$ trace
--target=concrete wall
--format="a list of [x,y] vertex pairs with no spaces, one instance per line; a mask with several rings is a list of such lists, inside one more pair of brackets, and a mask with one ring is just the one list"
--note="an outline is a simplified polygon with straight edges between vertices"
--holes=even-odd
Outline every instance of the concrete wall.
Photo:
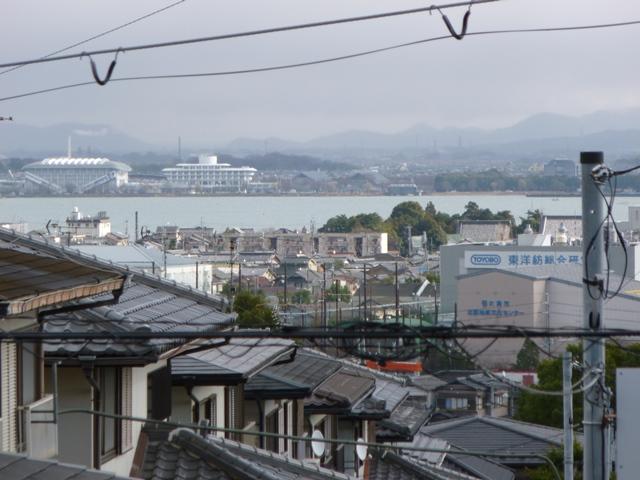
[[[545,281],[526,278],[499,272],[491,271],[484,274],[461,278],[458,283],[458,319],[461,324],[513,325],[521,327],[545,326],[546,315]],[[517,355],[525,340],[521,338],[499,339],[489,348],[492,339],[466,339],[461,342],[462,346],[472,355],[488,349],[479,355],[478,360],[487,367],[500,367],[505,368],[515,364]]]
[[[514,254],[520,251],[546,253],[553,252],[562,253],[568,256],[577,254],[581,255],[581,247],[565,247],[555,246],[551,247],[535,246],[501,245],[484,245],[462,244],[458,245],[446,245],[441,247],[440,252],[440,278],[441,284],[440,313],[453,313],[458,295],[457,288],[457,276],[482,270],[482,268],[465,268],[465,252],[470,251],[487,253],[496,252],[513,252]],[[495,266],[491,268],[501,268],[501,266]],[[528,267],[524,266],[520,268],[526,269]]]

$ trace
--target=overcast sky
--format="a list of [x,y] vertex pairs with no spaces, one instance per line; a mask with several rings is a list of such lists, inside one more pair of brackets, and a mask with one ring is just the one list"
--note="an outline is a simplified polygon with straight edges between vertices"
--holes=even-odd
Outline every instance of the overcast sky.
[[[0,103],[0,115],[14,115],[19,123],[38,125],[72,122],[107,124],[147,141],[168,144],[180,134],[185,142],[204,142],[219,146],[237,137],[279,137],[302,140],[347,129],[367,129],[391,133],[422,122],[437,126],[503,127],[534,113],[546,111],[574,115],[600,110],[640,107],[639,66],[635,47],[640,44],[640,25],[614,29],[453,39],[336,63],[291,70],[232,77],[116,83],[102,87],[95,85]],[[198,72],[257,67],[324,58],[440,35],[447,31],[438,15],[420,14],[382,20],[120,55],[114,76]],[[80,47],[89,50],[208,35],[424,6],[425,2],[406,0],[188,0],[170,10]],[[0,18],[1,61],[21,60],[47,54],[173,2],[169,1],[131,0],[3,0]],[[473,8],[468,31],[615,22],[640,19],[640,2],[627,0],[506,0]],[[0,76],[0,96],[91,79],[89,63],[86,59],[31,66]],[[458,29],[464,9],[446,11]],[[100,71],[104,73],[111,57],[97,58]]]

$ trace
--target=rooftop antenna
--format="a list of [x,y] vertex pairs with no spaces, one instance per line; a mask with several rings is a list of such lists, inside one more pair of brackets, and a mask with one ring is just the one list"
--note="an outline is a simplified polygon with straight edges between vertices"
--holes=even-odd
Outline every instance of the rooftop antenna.
[[70,158],[71,158],[71,149],[72,151],[71,142],[71,137],[69,134],[68,139],[67,157]]

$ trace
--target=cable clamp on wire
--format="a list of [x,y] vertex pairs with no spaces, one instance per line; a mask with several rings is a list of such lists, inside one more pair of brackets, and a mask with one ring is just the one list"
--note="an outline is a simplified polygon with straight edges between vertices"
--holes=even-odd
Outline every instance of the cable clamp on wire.
[[598,287],[598,288],[601,293],[604,289],[604,280],[596,277],[592,280],[591,280],[587,278],[583,278],[583,283],[589,286]]
[[81,60],[85,55],[89,57],[91,65],[91,69],[93,77],[97,84],[103,86],[107,84],[110,80],[117,62],[118,54],[125,51],[120,47],[116,52],[115,56],[110,65],[108,69],[105,78],[101,79],[97,71],[97,67],[95,63],[90,54],[83,52],[80,57]]
[[471,7],[474,1],[471,1],[465,14],[463,18],[462,28],[460,33],[457,33],[451,23],[447,16],[442,11],[438,6],[432,5],[429,10],[430,14],[435,7],[441,15],[446,27],[450,33],[452,37],[458,40],[462,40],[465,36],[467,32],[468,23],[471,12]]
[[607,180],[613,177],[616,174],[610,168],[604,165],[598,165],[592,169],[591,176],[596,183],[603,184]]

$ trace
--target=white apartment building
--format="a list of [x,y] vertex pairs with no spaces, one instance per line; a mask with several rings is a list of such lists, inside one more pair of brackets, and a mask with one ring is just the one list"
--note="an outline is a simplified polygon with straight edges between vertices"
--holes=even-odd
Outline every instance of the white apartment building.
[[235,192],[244,192],[256,173],[256,169],[248,166],[234,167],[227,163],[218,163],[217,156],[200,155],[198,159],[198,163],[179,163],[174,167],[162,169],[167,180],[173,187],[180,188],[198,188],[204,191]]

